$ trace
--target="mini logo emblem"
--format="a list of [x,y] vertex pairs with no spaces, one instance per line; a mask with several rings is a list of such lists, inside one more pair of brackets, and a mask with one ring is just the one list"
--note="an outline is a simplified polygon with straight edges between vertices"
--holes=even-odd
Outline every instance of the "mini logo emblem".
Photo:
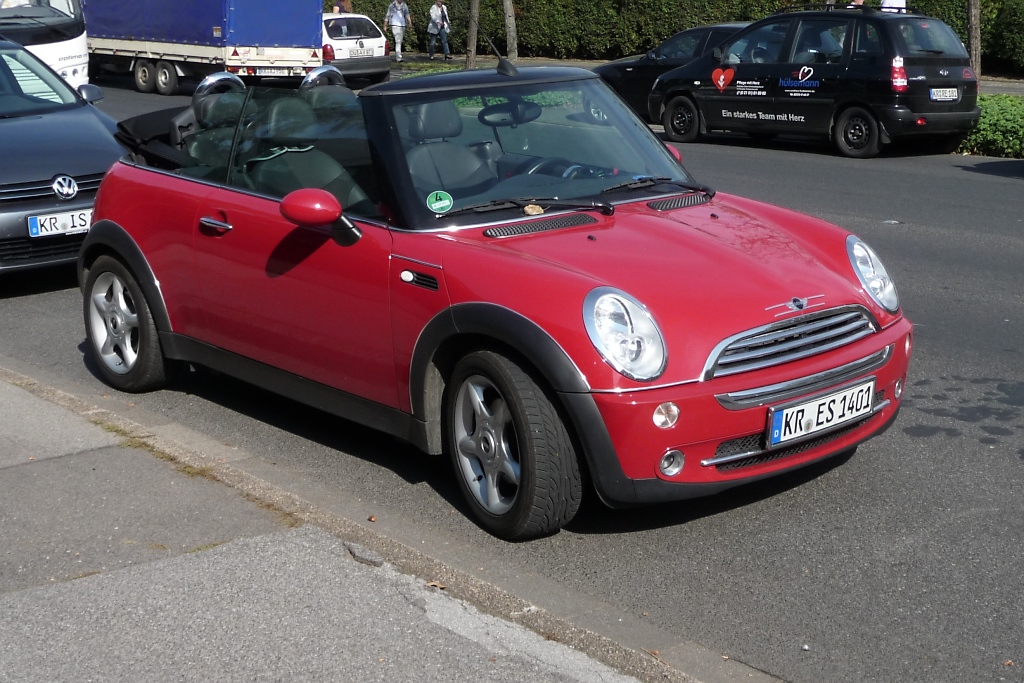
[[67,175],[57,175],[54,179],[51,187],[58,198],[62,200],[69,200],[74,198],[78,192],[78,187],[76,181],[71,177]]
[[805,309],[807,305],[808,301],[806,298],[793,297],[786,305],[790,310],[797,311]]

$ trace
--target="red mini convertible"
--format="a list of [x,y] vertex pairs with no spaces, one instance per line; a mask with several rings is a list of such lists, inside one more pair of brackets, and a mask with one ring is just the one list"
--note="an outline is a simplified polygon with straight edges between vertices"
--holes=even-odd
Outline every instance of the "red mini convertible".
[[88,342],[105,382],[132,393],[161,388],[181,362],[207,366],[408,441],[427,452],[447,454],[470,507],[482,526],[505,539],[552,534],[574,518],[585,481],[611,507],[677,500],[714,493],[849,451],[890,425],[897,415],[911,351],[912,324],[903,317],[892,280],[871,247],[838,227],[780,208],[716,192],[694,181],[669,149],[593,73],[570,68],[517,69],[504,62],[497,69],[422,76],[352,92],[325,66],[296,89],[247,87],[230,75],[215,75],[199,87],[190,108],[146,115],[121,124],[120,140],[133,150],[105,176],[79,264]]

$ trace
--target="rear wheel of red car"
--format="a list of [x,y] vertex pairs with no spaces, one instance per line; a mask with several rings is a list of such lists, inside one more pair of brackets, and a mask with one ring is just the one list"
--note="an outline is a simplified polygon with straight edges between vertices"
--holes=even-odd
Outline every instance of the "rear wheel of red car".
[[445,400],[445,429],[447,446],[460,488],[481,525],[495,535],[511,540],[537,537],[555,532],[570,521],[578,510],[582,495],[581,475],[574,445],[557,410],[538,383],[517,364],[505,356],[488,351],[470,353],[458,363],[449,382]]
[[83,305],[87,341],[102,377],[108,384],[122,391],[141,392],[159,388],[165,384],[168,376],[168,367],[162,353],[158,335],[148,304],[140,287],[129,271],[120,261],[108,256],[100,256],[91,267],[85,284]]
[[172,63],[165,61],[159,61],[156,66],[155,79],[155,86],[158,93],[166,96],[176,94],[178,89],[178,78],[175,67]]
[[156,87],[155,66],[151,61],[139,59],[135,61],[134,70],[134,82],[136,90],[143,93],[153,93]]
[[662,121],[666,135],[672,142],[694,142],[699,136],[700,121],[698,109],[693,101],[684,96],[678,96],[669,101],[662,116]]
[[855,158],[868,158],[877,155],[881,147],[879,126],[873,115],[865,109],[858,107],[850,107],[842,112],[837,120],[833,129],[833,141],[840,153],[845,156]]

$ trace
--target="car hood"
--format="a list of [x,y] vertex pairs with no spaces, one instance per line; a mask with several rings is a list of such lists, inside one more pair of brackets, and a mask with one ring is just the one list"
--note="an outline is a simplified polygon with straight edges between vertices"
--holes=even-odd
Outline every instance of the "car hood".
[[605,67],[622,67],[634,65],[644,58],[645,60],[645,55],[640,55],[638,54],[624,57],[611,61],[605,63],[593,68],[595,72],[600,73],[601,69]]
[[[708,204],[659,213],[643,203],[620,205],[612,217],[601,217],[596,224],[490,241],[490,247],[508,253],[510,263],[498,266],[515,284],[506,304],[550,330],[566,329],[566,320],[580,320],[583,297],[596,286],[607,286],[623,290],[646,306],[658,324],[669,347],[670,363],[659,383],[689,381],[697,378],[710,353],[721,341],[738,333],[783,320],[794,313],[784,306],[793,300],[811,298],[824,309],[851,304],[864,305],[884,326],[893,319],[864,292],[845,251],[847,231],[805,215],[720,193]],[[457,271],[445,258],[446,278]],[[539,285],[534,288],[533,277],[549,285]],[[567,349],[572,341],[559,339]]]
[[126,152],[115,140],[104,115],[88,106],[81,106],[70,110],[0,120],[0,159],[8,160],[0,170],[0,184],[8,184],[39,181],[61,174],[76,176],[103,173]]

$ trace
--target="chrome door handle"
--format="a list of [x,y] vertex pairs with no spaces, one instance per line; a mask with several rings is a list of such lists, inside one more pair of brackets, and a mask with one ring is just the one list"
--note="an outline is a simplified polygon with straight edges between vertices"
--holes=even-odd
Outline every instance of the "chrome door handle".
[[217,220],[211,217],[202,217],[199,221],[201,226],[220,232],[225,232],[231,230],[233,226],[231,224]]

